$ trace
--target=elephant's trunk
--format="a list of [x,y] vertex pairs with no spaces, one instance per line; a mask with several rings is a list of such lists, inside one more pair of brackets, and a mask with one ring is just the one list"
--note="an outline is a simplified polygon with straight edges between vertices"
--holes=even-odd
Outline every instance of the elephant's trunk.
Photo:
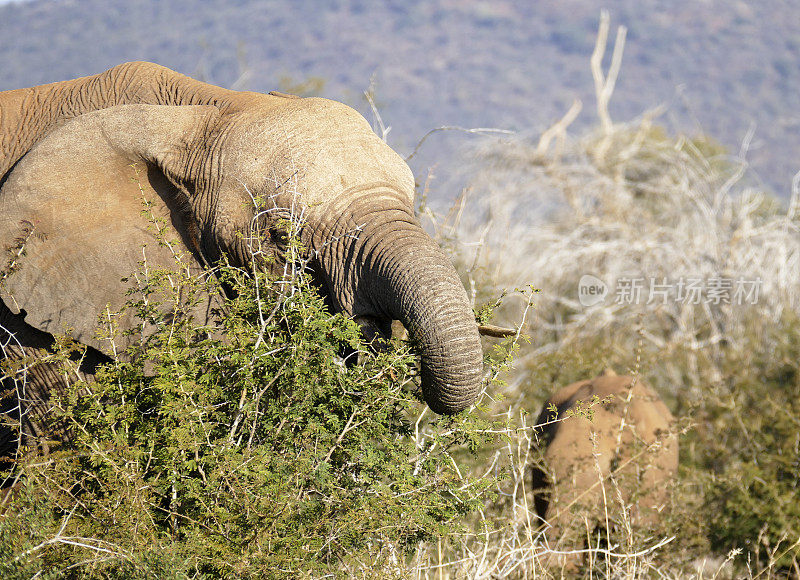
[[446,414],[458,412],[472,403],[479,393],[482,375],[482,351],[476,323],[463,286],[448,258],[432,240],[424,236],[409,235],[385,246],[385,259],[381,261],[379,275],[383,283],[389,317],[402,321],[416,345],[421,359],[422,390],[426,401],[434,412]]
[[424,231],[405,204],[399,204],[396,193],[388,190],[372,191],[369,196],[351,203],[341,215],[348,215],[348,225],[337,224],[335,236],[327,236],[327,251],[320,252],[330,291],[338,308],[353,315],[372,316],[385,321],[400,320],[407,329],[420,357],[423,394],[430,408],[439,414],[453,414],[472,404],[480,391],[483,367],[482,352],[477,326],[464,287],[448,257]]

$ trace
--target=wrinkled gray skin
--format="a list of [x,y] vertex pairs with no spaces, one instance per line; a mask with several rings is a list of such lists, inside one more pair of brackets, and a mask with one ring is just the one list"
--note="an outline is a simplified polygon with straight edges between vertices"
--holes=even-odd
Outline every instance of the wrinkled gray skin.
[[[639,378],[618,375],[610,368],[597,377],[572,384],[561,389],[547,401],[537,420],[538,443],[544,450],[545,470],[538,465],[533,467],[533,482],[535,505],[538,517],[549,525],[546,532],[550,547],[568,551],[583,547],[581,539],[598,527],[605,527],[605,512],[619,513],[619,496],[626,502],[628,522],[634,527],[651,525],[659,518],[669,499],[669,482],[676,476],[678,465],[678,445],[673,416],[656,393]],[[571,570],[578,562],[577,558],[562,557],[553,560]],[[590,410],[593,414],[592,421],[579,409]],[[602,402],[592,406],[595,396]],[[557,409],[555,422],[551,406]],[[570,417],[568,411],[579,411]]]
[[[82,369],[89,374],[114,348],[96,335],[97,317],[109,306],[112,311],[124,303],[126,286],[120,280],[133,274],[144,256],[150,266],[176,267],[170,251],[157,245],[147,219],[141,215],[143,196],[152,202],[154,215],[166,217],[178,240],[176,249],[190,256],[190,268],[197,271],[225,254],[237,265],[248,262],[247,237],[254,227],[267,229],[279,242],[278,219],[302,214],[306,225],[300,233],[315,273],[330,306],[386,333],[393,319],[401,321],[419,347],[424,398],[434,412],[450,414],[463,409],[475,401],[481,381],[482,355],[477,327],[464,289],[448,257],[420,227],[413,213],[414,178],[404,161],[376,136],[359,113],[339,103],[323,99],[232,91],[202,83],[152,63],[125,63],[96,76],[0,93],[0,243],[1,271],[23,241],[25,252],[0,286],[0,325],[15,333],[14,340],[0,330],[5,357],[13,359],[48,348],[54,336],[68,328],[75,339],[91,348]],[[22,405],[28,435],[46,435],[54,429],[47,419],[47,395],[64,381],[45,365],[30,373]],[[255,220],[254,197],[265,201],[264,211]],[[124,338],[113,347],[125,348]]]

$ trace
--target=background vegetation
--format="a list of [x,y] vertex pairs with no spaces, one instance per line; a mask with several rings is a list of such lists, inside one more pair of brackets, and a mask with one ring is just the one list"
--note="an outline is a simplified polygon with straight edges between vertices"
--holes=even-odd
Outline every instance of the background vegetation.
[[[598,90],[597,111],[601,126],[574,139],[566,133],[571,113],[537,139],[502,139],[475,147],[477,162],[470,184],[446,220],[428,215],[443,243],[451,243],[462,260],[466,281],[480,302],[498,290],[533,281],[540,289],[531,313],[524,302],[507,300],[494,314],[501,324],[514,324],[525,312],[531,345],[520,350],[496,410],[524,417],[525,409],[538,409],[545,397],[559,386],[598,374],[606,365],[641,377],[654,386],[681,421],[681,472],[670,514],[644,537],[628,531],[598,547],[598,557],[611,545],[614,555],[596,562],[594,574],[610,577],[698,576],[779,577],[799,574],[800,546],[798,476],[800,457],[797,404],[800,383],[800,172],[795,179],[788,208],[762,189],[749,173],[745,145],[736,156],[707,136],[670,135],[657,125],[658,110],[630,123],[612,123],[606,104],[615,79],[613,63],[608,71],[594,67]],[[518,534],[504,536],[502,547],[515,546],[517,572],[536,572],[538,539],[529,530],[528,498],[514,495],[514,504]],[[580,279],[588,273],[606,282],[609,292],[601,303],[585,306],[578,297]],[[734,297],[736,280],[758,282],[758,296]],[[681,284],[696,278],[703,289],[695,299],[688,299]],[[639,297],[623,292],[627,279],[643,282]],[[714,296],[720,280],[732,281],[727,297]],[[669,289],[664,295],[648,293],[658,283]]]

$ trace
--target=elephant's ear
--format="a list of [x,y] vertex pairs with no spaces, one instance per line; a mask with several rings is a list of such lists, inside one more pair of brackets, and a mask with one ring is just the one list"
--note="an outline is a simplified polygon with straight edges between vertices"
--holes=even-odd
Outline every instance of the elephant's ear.
[[[195,229],[185,195],[168,179],[184,173],[180,164],[191,158],[192,146],[218,112],[214,107],[177,107],[146,105],[124,105],[83,115],[54,130],[26,154],[9,173],[0,191],[0,297],[15,314],[24,310],[26,323],[52,334],[70,333],[76,340],[110,354],[113,345],[97,336],[98,318],[123,306],[128,288],[144,275],[158,268],[199,270]],[[135,325],[130,311],[121,317],[121,329]],[[113,347],[125,347],[131,339],[122,337]]]

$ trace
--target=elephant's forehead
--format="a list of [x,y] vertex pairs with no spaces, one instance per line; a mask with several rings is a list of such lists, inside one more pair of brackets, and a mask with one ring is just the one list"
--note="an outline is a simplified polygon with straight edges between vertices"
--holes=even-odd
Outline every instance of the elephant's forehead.
[[302,195],[304,203],[317,204],[335,197],[345,190],[377,182],[390,183],[413,203],[414,178],[407,164],[374,133],[364,118],[354,110],[340,103],[323,99],[286,99],[281,105],[251,112],[247,114],[224,148],[224,168],[245,183],[266,183]]

